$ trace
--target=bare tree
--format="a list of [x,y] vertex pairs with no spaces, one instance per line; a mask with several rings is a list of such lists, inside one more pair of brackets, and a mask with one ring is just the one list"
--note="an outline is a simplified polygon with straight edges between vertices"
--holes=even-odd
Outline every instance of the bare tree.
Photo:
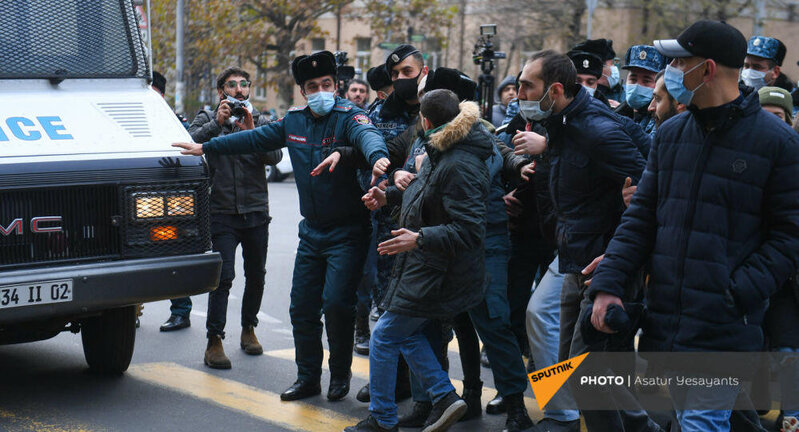
[[281,111],[287,109],[292,102],[295,83],[290,73],[290,65],[299,41],[315,34],[323,34],[316,21],[323,15],[335,12],[352,0],[317,0],[311,5],[297,1],[271,0],[232,0],[239,10],[239,20],[235,27],[240,38],[238,45],[244,57],[255,66],[259,72],[268,75],[268,83],[277,89]]

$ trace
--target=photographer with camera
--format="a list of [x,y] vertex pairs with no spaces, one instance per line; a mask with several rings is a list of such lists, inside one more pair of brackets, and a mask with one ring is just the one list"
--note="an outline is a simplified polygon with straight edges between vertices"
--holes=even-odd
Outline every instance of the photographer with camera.
[[[234,264],[237,246],[241,244],[244,263],[245,283],[241,316],[241,346],[247,354],[260,355],[263,351],[253,330],[258,323],[257,314],[260,308],[264,287],[269,225],[268,195],[264,165],[276,165],[282,158],[282,151],[278,149],[271,152],[234,155],[208,154],[206,158],[209,166],[212,187],[210,201],[212,246],[214,251],[220,252],[223,261],[219,285],[209,296],[206,325],[208,341],[204,362],[210,368],[229,369],[231,364],[223,349],[222,342],[226,321],[228,296],[234,277]],[[216,83],[220,103],[215,111],[201,110],[188,129],[195,143],[205,143],[216,137],[233,134],[243,130],[250,130],[269,123],[269,115],[262,115],[249,101],[251,83],[249,74],[240,68],[232,67],[224,70],[218,77]],[[160,330],[166,331],[189,326],[190,301],[184,310],[185,315],[177,314],[173,306],[173,314]]]

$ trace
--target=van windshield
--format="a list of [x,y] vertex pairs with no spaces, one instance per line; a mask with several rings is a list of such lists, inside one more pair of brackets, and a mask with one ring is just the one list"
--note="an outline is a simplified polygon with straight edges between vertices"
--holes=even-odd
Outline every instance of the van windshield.
[[145,78],[149,75],[134,9],[129,0],[1,0],[0,5],[0,78],[105,78],[136,77]]

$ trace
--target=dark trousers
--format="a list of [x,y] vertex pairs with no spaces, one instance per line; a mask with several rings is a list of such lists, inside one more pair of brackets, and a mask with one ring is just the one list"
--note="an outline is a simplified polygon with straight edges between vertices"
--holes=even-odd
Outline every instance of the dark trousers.
[[375,214],[373,211],[371,219],[371,224],[372,230],[369,239],[368,251],[361,281],[358,286],[358,291],[357,316],[362,319],[368,316],[372,305],[372,295],[375,289],[377,282],[377,261],[378,257],[377,250],[377,222],[375,218]]
[[180,297],[182,298],[171,299],[171,303],[170,308],[171,315],[175,315],[185,317],[189,317],[192,307],[192,302],[190,297]]
[[369,224],[315,228],[304,219],[299,226],[299,240],[293,275],[290,311],[295,347],[295,359],[298,369],[298,380],[303,381],[319,381],[322,369],[323,353],[322,337],[323,325],[321,319],[324,313],[328,342],[330,350],[329,367],[332,376],[341,377],[349,375],[352,361],[353,338],[357,285],[361,278],[369,240]]
[[[583,339],[578,322],[581,309],[589,307],[592,303],[586,294],[587,288],[585,284],[586,276],[580,274],[570,273],[564,275],[563,285],[561,294],[559,362],[589,351],[588,346]],[[586,425],[586,429],[590,432],[604,431],[611,432],[652,432],[661,431],[660,427],[652,420],[642,408],[638,410],[605,410],[601,411],[593,410],[581,410]],[[621,406],[629,406],[635,403],[635,398],[626,388],[607,395]]]
[[508,278],[507,298],[510,309],[510,326],[517,339],[517,343],[524,353],[528,352],[528,345],[525,322],[527,305],[531,296],[533,284],[541,280],[546,271],[548,266],[554,258],[554,250],[548,246],[542,237],[536,234],[522,231],[510,231],[510,255],[507,268]]
[[206,325],[208,336],[218,335],[224,338],[229,293],[235,276],[235,259],[237,247],[241,243],[245,278],[245,286],[242,300],[241,327],[258,325],[257,315],[261,304],[265,281],[265,266],[267,254],[269,218],[265,212],[259,212],[240,215],[213,214],[211,219],[212,250],[221,254],[222,264],[219,287],[215,290],[209,293],[208,311]]

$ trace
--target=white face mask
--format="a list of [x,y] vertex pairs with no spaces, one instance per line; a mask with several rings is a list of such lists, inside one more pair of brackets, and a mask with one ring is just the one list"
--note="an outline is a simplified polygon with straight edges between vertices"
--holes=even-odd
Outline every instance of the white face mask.
[[589,87],[584,85],[581,86],[593,97],[595,93],[596,89],[596,88]]
[[252,112],[252,105],[249,99],[241,100],[239,100],[232,96],[228,95],[226,95],[226,99],[231,102],[238,102],[242,103],[247,110],[251,112]]
[[546,98],[552,86],[550,86],[540,100],[535,101],[519,100],[519,105],[520,113],[527,122],[538,121],[542,120],[550,116],[552,112],[552,108],[553,102],[547,110],[542,110],[540,106],[541,101]]
[[750,68],[748,69],[743,69],[741,73],[741,77],[745,85],[746,85],[755,89],[758,90],[766,85],[765,80],[766,72],[758,71]]

